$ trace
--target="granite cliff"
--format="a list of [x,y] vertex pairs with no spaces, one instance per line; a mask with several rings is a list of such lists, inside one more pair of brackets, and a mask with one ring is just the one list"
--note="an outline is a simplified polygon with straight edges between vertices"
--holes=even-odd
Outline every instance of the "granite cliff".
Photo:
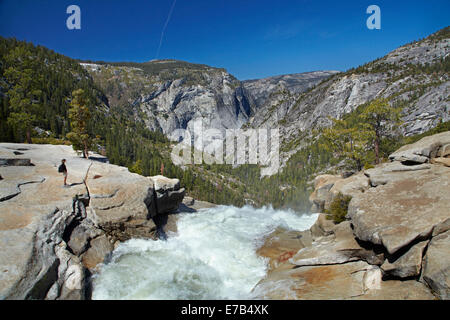
[[91,74],[94,80],[103,90],[111,106],[124,108],[134,115],[136,121],[144,121],[147,127],[154,131],[160,131],[169,136],[176,129],[183,129],[190,128],[191,121],[196,118],[203,117],[206,128],[225,129],[237,129],[248,123],[251,116],[255,115],[271,96],[282,90],[288,90],[294,93],[304,92],[336,72],[316,72],[287,75],[274,77],[258,80],[240,81],[223,69],[173,60],[159,60],[143,63],[82,63],[83,67]]

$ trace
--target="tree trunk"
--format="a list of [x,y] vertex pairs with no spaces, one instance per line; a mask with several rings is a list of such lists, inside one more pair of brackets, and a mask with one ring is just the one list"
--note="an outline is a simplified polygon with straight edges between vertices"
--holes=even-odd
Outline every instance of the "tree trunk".
[[85,142],[84,144],[83,157],[87,159],[88,159],[88,150],[87,145]]
[[31,136],[31,132],[30,129],[27,129],[26,132],[26,139],[28,144],[32,144]]
[[380,163],[379,154],[379,149],[380,139],[378,135],[378,133],[375,138],[375,150],[376,164],[379,164]]

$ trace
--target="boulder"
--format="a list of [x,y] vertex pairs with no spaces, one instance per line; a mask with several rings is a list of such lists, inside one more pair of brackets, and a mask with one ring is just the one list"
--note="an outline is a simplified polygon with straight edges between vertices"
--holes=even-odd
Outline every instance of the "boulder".
[[[123,228],[125,226],[137,220],[148,220],[157,214],[155,206],[153,183],[149,179],[134,173],[129,173],[126,168],[94,162],[89,171],[89,177],[86,182],[89,189],[91,199],[89,209],[94,220],[97,225],[106,231]],[[94,179],[95,176],[101,176],[101,178]]]
[[68,242],[68,246],[73,253],[77,256],[80,256],[84,252],[85,252],[89,245],[89,241],[94,238],[104,233],[99,229],[95,228],[95,226],[91,223],[84,219],[81,224],[77,225],[73,230],[71,234]]
[[55,253],[59,260],[58,274],[58,278],[48,292],[46,298],[48,300],[53,300],[57,299],[64,300],[82,300],[86,299],[86,291],[85,270],[79,258],[68,251],[64,242],[62,242],[55,247]]
[[398,150],[389,156],[390,161],[399,161],[407,163],[423,163],[427,162],[432,158],[436,157],[439,153],[441,148],[445,154],[447,151],[447,147],[450,143],[450,131],[430,136],[425,137],[418,141],[412,144],[406,145],[402,147]]
[[332,229],[332,234],[327,236],[321,237],[315,240],[311,245],[301,249],[291,258],[289,260],[290,263],[297,266],[302,266],[323,265],[347,263],[348,262],[360,260],[365,260],[374,264],[381,264],[382,261],[382,257],[377,256],[373,251],[362,248],[355,239],[349,222],[347,221],[339,224]]
[[82,262],[85,267],[90,270],[93,270],[98,264],[102,263],[107,259],[108,259],[110,255],[114,248],[113,246],[106,236],[105,234],[94,239],[90,243],[90,247],[82,256]]
[[419,276],[421,271],[422,265],[422,258],[424,250],[428,243],[428,241],[422,241],[413,246],[405,253],[393,261],[386,260],[381,267],[384,273],[387,275],[403,278],[414,277]]
[[422,281],[426,283],[440,299],[446,300],[450,299],[450,257],[449,253],[450,243],[450,231],[445,231],[447,232],[435,236],[430,242],[424,259],[422,277]]
[[150,177],[149,178],[153,183],[154,190],[157,192],[161,192],[162,193],[166,191],[175,191],[180,189],[180,184],[179,179],[171,179],[161,175],[160,175]]
[[156,208],[157,214],[162,214],[169,213],[173,212],[177,210],[184,197],[185,193],[185,189],[180,187],[179,179],[170,179],[160,175],[158,176],[154,176],[149,178],[153,185],[156,195]]
[[348,178],[336,181],[330,190],[330,194],[325,202],[325,209],[328,210],[332,202],[336,196],[340,193],[344,195],[344,196],[348,196],[352,197],[358,194],[362,193],[370,187],[369,180],[363,173],[358,173],[360,174],[353,175]]
[[[91,167],[87,183],[91,196],[91,200],[89,208],[96,224],[117,240],[123,241],[133,238],[157,238],[157,227],[154,220],[157,215],[164,215],[177,210],[184,197],[185,189],[180,187],[179,179],[170,179],[162,176],[150,177],[143,177],[137,174],[129,173],[127,169],[116,166],[107,165],[100,163],[96,163]],[[116,174],[111,175],[111,167],[115,169]]]
[[329,192],[331,188],[332,188],[336,181],[342,180],[342,176],[328,175],[320,175],[315,178],[314,183],[315,190],[310,196],[309,200],[312,204],[311,213],[323,213],[325,209],[325,205],[328,201],[329,204],[330,193]]
[[339,175],[335,175],[325,174],[324,175],[320,175],[315,178],[314,181],[314,188],[317,189],[321,188],[322,186],[332,184],[337,181],[341,180],[343,178]]
[[335,227],[334,221],[327,219],[328,215],[323,213],[320,213],[316,221],[310,229],[311,233],[314,238],[330,235],[332,234]]
[[[298,231],[290,231],[279,228],[267,236],[263,245],[257,250],[257,254],[261,256],[269,259],[269,269],[272,270],[279,268],[283,264],[287,262],[289,258],[296,254],[299,249],[311,245],[312,241],[310,230],[300,232]],[[292,267],[292,265],[287,265],[288,269]]]
[[354,227],[354,233],[356,237],[364,241],[368,241],[374,244],[384,246],[391,255],[418,239],[425,239],[431,236],[434,228],[446,221],[449,217],[450,197],[448,191],[450,183],[450,169],[442,166],[431,165],[430,169],[426,170],[399,172],[390,173],[395,177],[385,185],[380,185],[354,197],[349,204],[347,217],[351,220]]
[[335,242],[332,235],[328,237],[324,237],[314,242],[312,246],[305,248],[299,250],[293,257],[289,259],[290,263],[297,266],[307,266],[322,265],[339,264],[359,260],[361,259],[353,253],[353,252],[362,249],[355,243]]
[[427,164],[421,164],[412,166],[404,165],[399,162],[388,163],[382,164],[374,168],[369,169],[364,171],[364,175],[369,178],[369,182],[371,187],[376,187],[380,185],[384,185],[392,181],[404,179],[405,175],[401,173],[423,170],[427,170],[431,169],[431,165]]
[[359,193],[362,193],[370,187],[368,178],[364,174],[360,173],[361,174],[352,175],[345,179],[340,176],[328,175],[324,175],[318,176],[315,180],[315,191],[311,194],[309,199],[313,206],[311,210],[314,213],[322,213],[329,209],[334,198],[340,193],[346,196],[352,196]]

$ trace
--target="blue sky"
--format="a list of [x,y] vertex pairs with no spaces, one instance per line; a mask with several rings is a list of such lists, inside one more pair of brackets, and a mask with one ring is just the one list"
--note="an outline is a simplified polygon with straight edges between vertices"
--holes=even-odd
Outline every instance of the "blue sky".
[[[241,80],[266,77],[274,75],[321,70],[346,70],[382,56],[401,45],[426,36],[450,24],[450,0],[409,1],[377,0],[364,1],[278,0],[177,0],[165,30],[158,58],[177,59],[224,68]],[[143,62],[156,58],[163,28],[166,23],[173,0],[69,0],[0,0],[0,35],[30,41],[47,47],[73,58],[110,61],[130,61]],[[81,9],[81,30],[67,30],[66,25],[66,7],[76,3]],[[366,8],[374,3],[381,8],[381,30],[369,30],[366,26]]]

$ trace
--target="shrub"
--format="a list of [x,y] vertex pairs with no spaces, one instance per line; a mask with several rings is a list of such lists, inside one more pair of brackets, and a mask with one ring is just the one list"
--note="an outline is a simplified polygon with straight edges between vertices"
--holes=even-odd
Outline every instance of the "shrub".
[[62,145],[71,145],[71,142],[69,141],[56,138],[49,137],[45,138],[34,138],[33,136],[32,141],[32,143],[35,144],[43,144]]
[[373,165],[369,163],[365,163],[364,166],[364,170],[368,170],[369,169],[374,168],[374,165]]
[[333,200],[331,204],[330,205],[330,209],[325,211],[328,215],[328,219],[332,219],[336,224],[342,223],[341,222],[345,221],[345,217],[348,211],[348,205],[352,198],[351,196],[345,196],[341,193],[339,193]]

